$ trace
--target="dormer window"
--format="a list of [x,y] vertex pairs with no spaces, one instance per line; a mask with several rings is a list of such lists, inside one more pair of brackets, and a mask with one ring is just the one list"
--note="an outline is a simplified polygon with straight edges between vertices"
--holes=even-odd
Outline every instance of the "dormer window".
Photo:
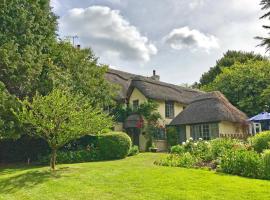
[[174,117],[174,102],[172,101],[165,101],[165,117],[168,118],[173,119]]
[[139,106],[139,100],[133,100],[133,110],[137,110]]

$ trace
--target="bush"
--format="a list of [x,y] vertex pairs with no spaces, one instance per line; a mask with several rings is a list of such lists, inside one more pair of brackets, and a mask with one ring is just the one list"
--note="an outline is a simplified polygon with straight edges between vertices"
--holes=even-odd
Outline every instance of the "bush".
[[188,152],[181,155],[176,154],[172,154],[163,159],[159,161],[156,161],[155,164],[165,166],[177,167],[181,167],[190,168],[195,167],[195,166],[198,161],[198,159],[190,154],[189,152]]
[[[57,152],[57,156],[56,163],[63,164],[73,163],[86,162],[94,161],[99,160],[100,154],[99,156],[99,152],[95,149],[91,149],[93,150],[88,150],[70,151],[61,151]],[[39,157],[39,163],[44,164],[48,164],[50,161],[50,155],[48,154],[48,155]]]
[[138,146],[135,145],[131,147],[129,151],[128,156],[133,156],[139,154],[139,150]]
[[105,135],[103,135],[99,136],[98,142],[98,146],[101,158],[101,159],[105,160],[120,159],[125,158],[128,154],[131,147],[131,140],[129,136],[125,133],[121,132],[112,132]]
[[269,179],[270,179],[270,150],[265,150],[262,155],[263,162],[264,172],[264,178]]
[[168,127],[166,130],[167,141],[170,147],[171,147],[178,144],[178,137],[177,128],[175,127]]
[[226,138],[218,138],[211,141],[210,140],[211,147],[211,151],[213,159],[216,159],[221,156],[227,151],[232,149],[238,146],[240,142],[240,141],[234,139]]
[[41,155],[47,155],[50,150],[50,149],[47,143],[43,139],[31,137],[27,135],[22,135],[19,139],[15,140],[11,139],[0,140],[0,162],[7,163],[27,162],[29,158],[30,162],[34,162],[38,160],[38,156]]
[[170,152],[173,154],[177,154],[181,155],[181,154],[185,153],[185,149],[184,146],[180,145],[174,145],[176,146],[172,146]]
[[263,165],[262,160],[259,154],[254,151],[249,151],[241,149],[235,149],[237,150],[232,150],[228,151],[222,155],[220,164],[219,169],[220,171],[231,174],[255,178],[261,178],[263,174]]
[[249,138],[249,140],[251,144],[255,151],[259,152],[260,153],[264,151],[262,150],[269,149],[270,145],[269,146],[270,142],[270,131],[266,131],[261,133],[255,135],[255,136]]

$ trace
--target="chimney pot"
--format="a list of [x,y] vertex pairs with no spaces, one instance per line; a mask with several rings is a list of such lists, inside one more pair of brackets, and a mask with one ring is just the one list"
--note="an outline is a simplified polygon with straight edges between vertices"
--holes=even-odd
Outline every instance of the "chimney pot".
[[160,76],[156,74],[156,70],[153,70],[153,76],[152,74],[151,78],[158,81],[160,80]]
[[76,49],[80,49],[81,47],[81,45],[79,44],[75,46],[78,48]]

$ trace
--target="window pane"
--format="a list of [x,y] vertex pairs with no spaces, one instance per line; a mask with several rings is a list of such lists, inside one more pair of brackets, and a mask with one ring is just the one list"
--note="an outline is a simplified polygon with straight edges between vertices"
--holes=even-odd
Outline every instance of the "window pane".
[[139,104],[139,100],[134,100],[133,103],[133,109],[136,110],[138,108]]
[[166,101],[165,104],[165,117],[168,118],[174,118],[174,102],[170,101]]

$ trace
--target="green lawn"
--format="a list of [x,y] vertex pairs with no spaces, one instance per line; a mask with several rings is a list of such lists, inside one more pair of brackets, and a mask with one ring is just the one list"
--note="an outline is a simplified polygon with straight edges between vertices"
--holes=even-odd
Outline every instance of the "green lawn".
[[82,200],[90,199],[97,200],[127,200],[131,199],[138,200],[181,200],[204,200],[215,199],[220,200],[224,199],[233,200],[263,200],[270,199],[270,181],[257,180],[221,174],[217,174],[209,171],[178,168],[163,167],[153,165],[153,161],[165,155],[145,153],[122,160],[103,162],[86,163],[63,165],[58,165],[58,171],[54,173],[49,172],[48,167],[36,167],[26,168],[22,167],[14,168],[0,168],[0,200],[21,200],[25,199],[51,200],[55,199]]

